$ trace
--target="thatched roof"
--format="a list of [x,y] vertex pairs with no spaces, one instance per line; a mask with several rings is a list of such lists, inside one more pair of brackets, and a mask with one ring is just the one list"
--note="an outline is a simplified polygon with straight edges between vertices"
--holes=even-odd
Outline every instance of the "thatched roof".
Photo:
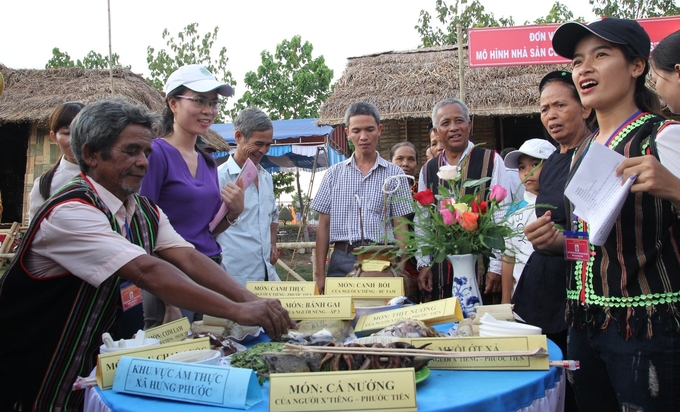
[[218,133],[211,129],[206,135],[201,136],[201,140],[209,146],[220,152],[225,151],[229,151],[230,147],[226,140]]
[[[342,76],[335,85],[334,91],[320,109],[319,124],[340,124],[347,108],[353,102],[364,101],[377,105],[383,119],[401,119],[429,117],[433,106],[440,100],[450,97],[459,98],[459,76],[458,51],[456,46],[442,46],[399,52],[395,51],[350,58]],[[473,68],[468,67],[466,47],[464,51],[465,89],[465,101],[474,115],[517,115],[538,113],[538,85],[542,77],[550,71],[569,68],[565,65],[543,65]]]
[[5,91],[0,97],[0,124],[30,122],[46,123],[52,111],[59,105],[69,101],[78,101],[86,104],[105,98],[121,98],[136,104],[141,104],[156,112],[160,112],[164,105],[164,99],[161,93],[148,84],[143,78],[127,69],[116,68],[113,72],[113,82],[115,95],[111,95],[110,71],[75,68],[49,69],[12,69],[0,64],[0,71],[5,79]]

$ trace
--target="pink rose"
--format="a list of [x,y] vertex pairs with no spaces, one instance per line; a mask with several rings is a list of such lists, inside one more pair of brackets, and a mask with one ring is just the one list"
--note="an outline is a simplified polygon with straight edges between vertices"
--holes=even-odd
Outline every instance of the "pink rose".
[[507,190],[503,187],[499,185],[494,185],[491,189],[490,195],[489,196],[489,200],[493,202],[499,203],[505,199],[507,195]]
[[454,222],[454,217],[452,213],[448,209],[444,208],[439,210],[439,212],[443,219],[443,221],[446,226],[451,226]]

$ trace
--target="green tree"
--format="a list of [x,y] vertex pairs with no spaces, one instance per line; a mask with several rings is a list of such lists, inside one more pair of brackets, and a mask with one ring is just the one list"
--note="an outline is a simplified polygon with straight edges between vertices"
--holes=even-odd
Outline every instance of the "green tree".
[[[81,60],[80,59],[75,62],[72,60],[68,52],[61,52],[60,49],[55,47],[52,51],[52,57],[44,68],[79,67],[89,69],[109,69],[109,60],[108,56],[104,56],[92,50]],[[114,53],[112,55],[113,67],[121,66],[118,54]]]
[[[250,71],[246,73],[244,82],[247,89],[242,97],[237,103],[232,114],[234,118],[237,111],[247,107],[256,106],[268,112],[272,120],[283,119],[317,117],[320,106],[325,101],[332,91],[330,85],[334,72],[326,66],[324,56],[313,57],[313,45],[307,41],[303,43],[301,37],[297,35],[290,40],[284,40],[276,46],[276,52],[272,54],[267,50],[261,52],[261,63],[256,72]],[[299,169],[296,173],[298,199],[302,196]],[[305,242],[309,240],[306,224],[306,217],[303,216],[302,223]],[[295,211],[304,212],[301,207]]]
[[61,52],[59,48],[56,47],[52,49],[52,57],[45,66],[46,69],[51,68],[74,67],[75,64],[67,52]]
[[[81,67],[92,69],[109,69],[109,57],[93,51],[91,51],[81,60],[77,60],[76,66]],[[112,53],[111,57],[113,67],[117,67],[121,66],[119,59],[119,55],[116,53]]]
[[307,40],[303,43],[300,36],[295,36],[290,40],[284,40],[276,46],[276,52],[272,54],[266,50],[261,52],[261,63],[256,72],[250,71],[246,73],[244,82],[247,89],[236,105],[234,114],[239,110],[253,106],[259,107],[269,113],[272,119],[284,119],[317,117],[320,106],[329,97],[331,90],[330,85],[334,72],[326,66],[324,56],[312,57],[313,47]]
[[303,211],[304,206],[305,208],[306,206],[309,211],[309,205],[311,204],[312,200],[307,194],[303,194],[302,197],[304,202],[301,206],[300,201],[299,202],[300,197],[298,193],[294,193],[292,196],[291,205],[295,208],[296,212],[302,213]]
[[278,219],[284,223],[284,225],[293,220],[293,216],[291,210],[287,207],[282,207],[279,213]]
[[514,21],[512,17],[496,19],[493,13],[486,12],[484,7],[479,0],[474,0],[468,4],[468,0],[454,0],[454,4],[448,5],[442,0],[436,0],[435,9],[435,22],[430,12],[421,9],[418,23],[415,27],[421,37],[421,47],[429,47],[449,44],[453,45],[457,44],[457,24],[461,24],[462,29],[463,43],[467,43],[467,29],[481,27],[514,26]]
[[598,16],[616,17],[621,18],[635,19],[676,15],[680,14],[680,7],[678,7],[675,0],[588,0],[593,7],[593,12]]
[[582,17],[577,17],[575,20],[573,13],[566,5],[556,1],[553,5],[547,16],[538,18],[532,22],[527,21],[524,25],[535,24],[547,24],[564,23],[564,22],[577,20],[578,21],[582,21],[586,20]]
[[316,210],[312,209],[309,209],[308,215],[308,219],[311,220],[318,220],[319,218],[319,214]]
[[286,193],[293,193],[295,189],[293,185],[295,181],[295,174],[288,172],[276,172],[271,174],[273,182],[274,198],[279,199],[280,195]]
[[[212,57],[213,46],[217,36],[219,28],[215,27],[213,31],[202,35],[197,31],[198,23],[193,23],[186,26],[176,37],[172,37],[167,29],[163,30],[162,37],[166,42],[168,49],[161,49],[157,51],[151,46],[147,47],[147,60],[150,76],[147,80],[156,88],[162,91],[165,82],[171,73],[181,66],[189,64],[203,64],[218,80],[234,86],[236,83],[227,67],[228,60],[226,47],[221,48],[216,59]],[[226,118],[228,112],[223,104],[217,119],[221,121]]]

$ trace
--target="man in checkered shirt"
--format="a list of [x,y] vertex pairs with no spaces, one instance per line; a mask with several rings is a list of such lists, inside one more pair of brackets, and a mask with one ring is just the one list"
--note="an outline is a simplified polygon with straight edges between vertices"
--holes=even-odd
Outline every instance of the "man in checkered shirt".
[[[376,107],[369,103],[359,102],[351,105],[346,112],[344,120],[345,132],[354,145],[355,151],[349,159],[333,166],[327,171],[311,207],[320,213],[316,239],[316,280],[319,291],[323,293],[326,276],[343,277],[353,270],[357,258],[352,252],[355,247],[373,244],[395,243],[395,239],[401,246],[405,239],[406,221],[403,217],[413,212],[410,201],[410,181],[405,177],[385,180],[393,176],[403,175],[402,169],[380,157],[376,149],[382,129],[379,112]],[[334,244],[334,250],[328,266],[328,274],[326,274],[326,258],[330,244]]]

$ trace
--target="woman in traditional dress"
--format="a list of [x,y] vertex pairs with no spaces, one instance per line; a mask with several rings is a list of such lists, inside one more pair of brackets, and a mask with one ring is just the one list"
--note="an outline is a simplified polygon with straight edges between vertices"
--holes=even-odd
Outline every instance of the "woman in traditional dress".
[[[613,228],[602,246],[589,245],[591,255],[583,260],[573,261],[567,288],[567,320],[569,327],[568,357],[580,360],[580,369],[573,372],[573,382],[579,407],[582,411],[623,410],[675,410],[680,404],[680,392],[676,391],[680,380],[680,220],[677,213],[680,201],[676,190],[661,184],[647,166],[653,156],[674,177],[680,176],[677,154],[680,150],[680,125],[661,117],[658,97],[645,86],[650,48],[650,37],[635,20],[606,18],[589,24],[570,22],[558,27],[553,38],[553,48],[560,55],[572,60],[573,78],[584,106],[595,110],[599,127],[574,155],[571,177],[594,144],[601,144],[627,158],[616,171],[624,177],[637,176]],[[588,234],[588,223],[575,216],[571,230]],[[545,219],[538,218],[544,222],[545,237],[555,240],[559,231]]]

